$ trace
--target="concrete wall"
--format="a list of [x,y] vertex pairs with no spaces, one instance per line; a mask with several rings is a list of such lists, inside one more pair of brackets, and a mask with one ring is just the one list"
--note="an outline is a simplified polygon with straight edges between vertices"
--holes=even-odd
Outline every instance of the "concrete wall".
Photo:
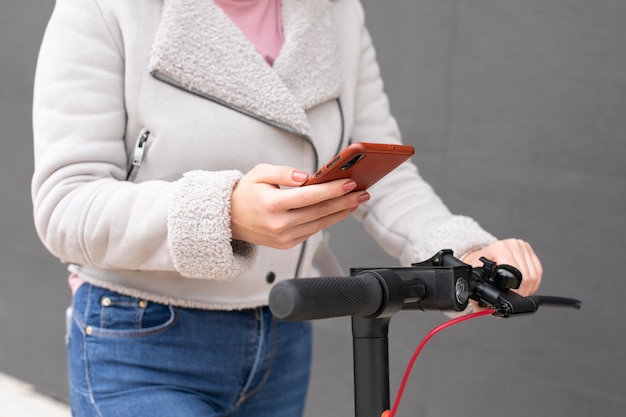
[[[516,236],[532,242],[544,262],[545,276],[541,293],[580,297],[584,303],[582,311],[545,309],[533,316],[503,320],[481,319],[446,331],[431,342],[416,365],[400,415],[439,416],[502,413],[512,417],[529,415],[583,417],[593,415],[622,416],[626,400],[626,341],[623,296],[626,284],[619,271],[625,246],[626,178],[626,117],[626,3],[619,0],[364,0],[369,26],[376,45],[392,106],[406,140],[417,148],[416,162],[453,211],[472,216],[499,237]],[[44,392],[66,398],[63,331],[63,314],[70,297],[65,285],[65,269],[42,248],[32,227],[29,185],[32,162],[30,119],[31,84],[37,50],[53,1],[3,1],[0,17],[0,266],[0,370],[34,383]],[[352,416],[351,340],[349,318],[316,321],[314,370],[307,417],[330,415]],[[392,397],[415,346],[432,327],[444,320],[438,313],[401,313],[392,319],[390,344]],[[352,220],[332,229],[334,245],[344,266],[392,266],[396,263],[373,244]]]
[[[498,237],[517,236],[533,243],[546,268],[542,293],[579,297],[584,303],[582,311],[545,309],[531,317],[502,320],[483,319],[451,329],[432,340],[418,361],[403,402],[402,415],[437,416],[499,414],[510,416],[623,416],[626,399],[626,328],[624,324],[626,283],[621,276],[621,261],[626,245],[626,165],[626,3],[619,0],[416,0],[363,0],[390,100],[406,141],[417,147],[416,163],[454,212],[471,215]],[[349,320],[318,324],[315,385],[309,416],[351,414],[350,394],[344,394],[351,381]],[[434,313],[406,313],[392,319],[390,347],[393,398],[404,368],[422,337],[444,318]],[[369,242],[353,222],[335,228],[336,245],[346,266],[386,266],[395,264]]]
[[66,268],[48,254],[37,238],[33,227],[30,194],[30,178],[33,166],[31,118],[32,84],[37,53],[43,32],[54,2],[37,0],[0,1],[0,227],[0,370],[31,382],[49,394],[65,397],[66,388],[63,315],[70,298],[63,277]]

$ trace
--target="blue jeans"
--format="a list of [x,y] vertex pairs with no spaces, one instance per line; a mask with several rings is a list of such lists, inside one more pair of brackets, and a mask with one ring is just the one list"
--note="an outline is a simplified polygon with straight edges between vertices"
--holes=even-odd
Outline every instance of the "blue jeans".
[[213,417],[222,416],[245,417],[298,417],[302,416],[308,383],[311,355],[311,325],[303,322],[284,322],[274,319],[266,307],[239,311],[211,311],[181,308],[144,301],[84,283],[73,297],[73,318],[68,339],[68,356],[72,415],[76,417],[142,417]]

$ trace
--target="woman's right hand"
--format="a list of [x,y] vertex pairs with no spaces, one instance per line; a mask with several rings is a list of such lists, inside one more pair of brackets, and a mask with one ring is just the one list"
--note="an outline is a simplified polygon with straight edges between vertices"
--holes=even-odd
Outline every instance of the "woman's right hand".
[[369,200],[369,195],[366,191],[353,192],[357,185],[352,179],[335,180],[327,183],[300,187],[308,177],[306,173],[289,167],[260,164],[248,172],[234,187],[231,198],[231,220],[232,238],[258,245],[282,249],[288,249],[304,241],[314,234],[344,219],[362,203]]

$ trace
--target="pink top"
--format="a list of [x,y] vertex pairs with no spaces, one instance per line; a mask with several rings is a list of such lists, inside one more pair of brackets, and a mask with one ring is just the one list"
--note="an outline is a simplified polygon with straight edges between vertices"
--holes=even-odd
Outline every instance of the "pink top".
[[213,0],[224,12],[239,28],[255,47],[271,66],[279,53],[284,42],[281,19],[281,0]]
[[69,274],[68,279],[68,283],[72,294],[75,294],[78,289],[84,282],[77,274],[73,272]]

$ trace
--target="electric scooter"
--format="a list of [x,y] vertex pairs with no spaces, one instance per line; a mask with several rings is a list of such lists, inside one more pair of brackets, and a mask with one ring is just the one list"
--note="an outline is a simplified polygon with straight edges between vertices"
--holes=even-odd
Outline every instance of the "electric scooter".
[[453,251],[445,248],[424,262],[413,264],[409,267],[375,268],[351,268],[349,277],[326,277],[286,280],[277,284],[270,293],[269,306],[275,317],[284,320],[312,320],[352,315],[355,417],[394,417],[402,392],[397,396],[394,407],[390,410],[388,332],[390,319],[401,310],[427,311],[432,310],[463,312],[472,299],[483,310],[452,320],[438,330],[468,319],[485,315],[507,318],[514,316],[532,314],[541,306],[567,307],[580,309],[581,301],[570,298],[540,295],[525,297],[511,291],[520,287],[522,280],[521,272],[511,265],[500,265],[481,257],[482,267],[473,267],[454,257]]

